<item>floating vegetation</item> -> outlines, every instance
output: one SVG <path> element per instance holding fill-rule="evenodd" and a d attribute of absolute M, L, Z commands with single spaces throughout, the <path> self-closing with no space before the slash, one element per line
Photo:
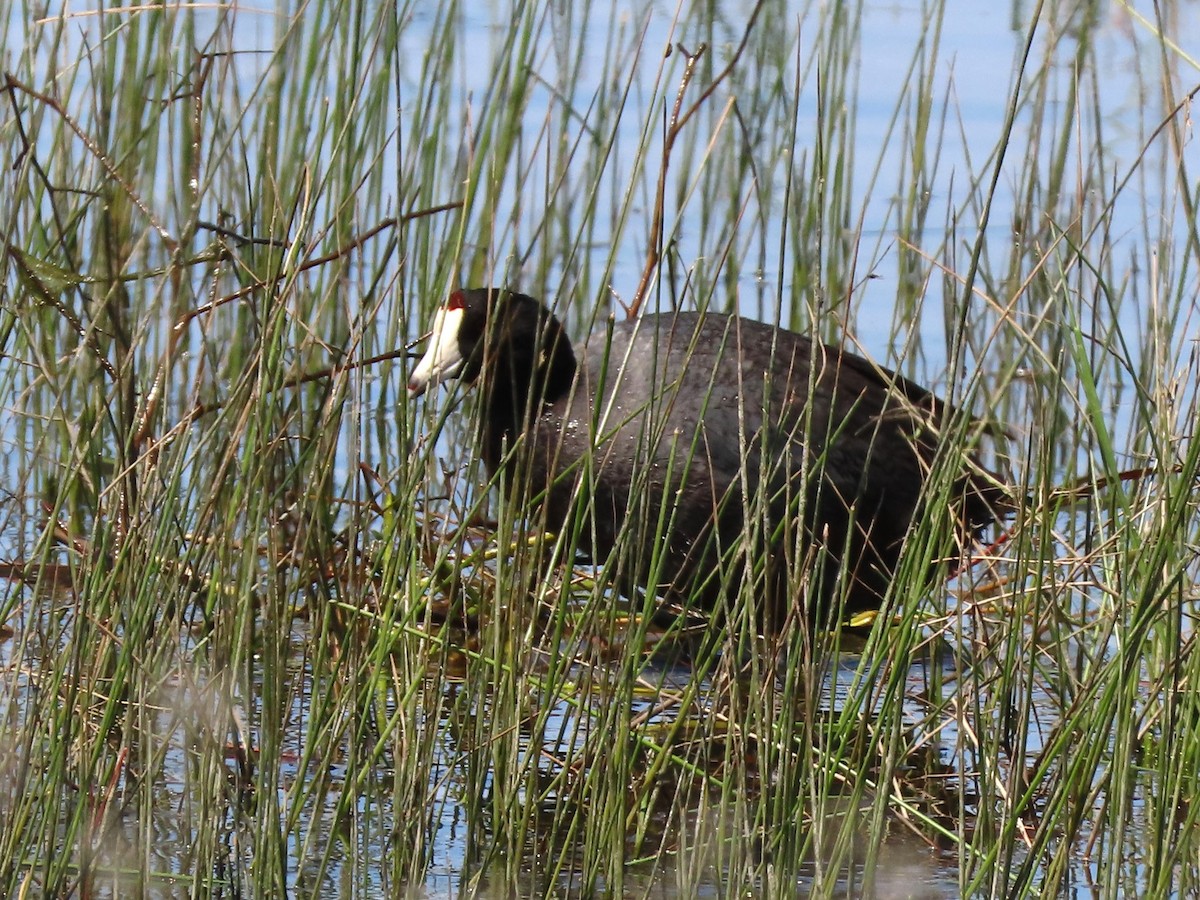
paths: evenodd
<path fill-rule="evenodd" d="M 1197 414 L 1200 234 L 1191 105 L 1200 91 L 1196 5 L 1017 3 L 1005 8 L 914 2 L 687 6 L 667 11 L 586 3 L 309 5 L 295 11 L 169 4 L 93 10 L 15 6 L 4 19 L 0 261 L 0 896 L 696 896 L 701 895 L 1188 896 L 1200 893 L 1197 608 L 1200 579 Z M 503 284 L 547 300 L 574 340 L 633 310 L 711 308 L 784 324 L 880 362 L 969 411 L 938 436 L 947 454 L 979 454 L 1022 501 L 1005 528 L 929 572 L 928 560 L 945 555 L 952 482 L 933 461 L 923 517 L 909 532 L 883 608 L 848 622 L 797 617 L 762 635 L 743 586 L 718 620 L 612 585 L 575 556 L 578 534 L 556 533 L 501 496 L 470 452 L 477 406 L 458 389 L 410 400 L 405 389 L 424 324 L 454 285 Z"/>

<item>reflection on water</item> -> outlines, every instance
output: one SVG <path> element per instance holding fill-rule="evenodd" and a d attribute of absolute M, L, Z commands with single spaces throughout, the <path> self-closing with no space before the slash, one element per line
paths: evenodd
<path fill-rule="evenodd" d="M 1010 757 L 1037 762 L 1070 701 L 1055 672 L 1032 681 L 1032 725 L 973 716 L 977 696 L 963 686 L 1003 611 L 972 607 L 958 622 L 929 624 L 930 644 L 908 657 L 900 703 L 883 689 L 861 689 L 863 673 L 877 663 L 851 650 L 815 667 L 815 685 L 776 683 L 773 672 L 746 675 L 735 652 L 696 673 L 664 652 L 631 676 L 629 659 L 585 629 L 556 641 L 526 622 L 517 637 L 480 648 L 483 629 L 442 640 L 460 622 L 404 622 L 393 658 L 366 658 L 353 629 L 398 627 L 347 614 L 336 634 L 322 600 L 306 583 L 292 597 L 258 598 L 254 586 L 235 585 L 225 597 L 194 588 L 194 608 L 162 611 L 177 632 L 143 634 L 147 654 L 167 643 L 181 662 L 168 676 L 132 689 L 105 671 L 89 688 L 98 698 L 131 689 L 148 718 L 144 742 L 121 746 L 112 784 L 133 784 L 122 808 L 105 785 L 64 785 L 55 802 L 65 810 L 89 803 L 97 858 L 113 874 L 95 896 L 126 896 L 134 888 L 159 896 L 186 891 L 198 861 L 220 860 L 215 877 L 233 898 L 253 890 L 247 873 L 272 865 L 303 896 L 602 894 L 615 886 L 583 863 L 599 854 L 561 826 L 577 817 L 612 815 L 593 806 L 612 741 L 625 740 L 621 776 L 658 785 L 657 805 L 631 814 L 609 850 L 628 862 L 620 889 L 629 896 L 724 897 L 746 870 L 768 873 L 745 888 L 784 895 L 827 887 L 832 827 L 815 838 L 802 862 L 772 868 L 773 836 L 741 815 L 748 792 L 768 797 L 790 773 L 770 768 L 779 758 L 742 720 L 729 684 L 777 693 L 764 706 L 783 718 L 801 709 L 814 732 L 807 750 L 831 734 L 821 728 L 849 707 L 867 723 L 894 712 L 902 718 L 904 782 L 896 791 L 912 808 L 896 809 L 884 840 L 870 821 L 853 830 L 857 863 L 838 873 L 843 895 L 959 897 L 961 859 L 905 829 L 905 815 L 970 824 L 982 811 L 978 778 L 999 778 L 975 755 L 980 739 L 962 729 L 984 725 L 1013 738 Z M 955 324 L 939 297 L 963 289 L 916 270 L 904 251 L 939 214 L 957 225 L 937 265 L 964 272 L 983 212 L 975 192 L 1000 141 L 1020 62 L 1030 4 L 952 1 L 929 28 L 929 6 L 918 2 L 772 5 L 767 28 L 788 36 L 738 69 L 740 105 L 729 113 L 755 166 L 748 195 L 731 197 L 739 226 L 722 272 L 705 268 L 724 246 L 720 224 L 698 214 L 671 224 L 671 259 L 695 268 L 675 280 L 719 285 L 716 302 L 732 302 L 750 316 L 803 320 L 809 294 L 820 294 L 823 260 L 791 245 L 785 187 L 820 151 L 845 153 L 844 189 L 857 218 L 823 230 L 830 244 L 844 242 L 855 262 L 846 303 L 831 286 L 817 323 L 882 362 L 920 368 L 936 386 Z M 642 9 L 556 3 L 536 33 L 535 86 L 514 130 L 522 134 L 522 173 L 505 175 L 487 212 L 472 210 L 464 224 L 464 261 L 482 246 L 508 279 L 536 285 L 558 299 L 575 334 L 586 331 L 601 297 L 600 316 L 629 300 L 644 265 L 644 235 L 598 233 L 616 223 L 630 191 L 636 214 L 648 215 L 656 166 L 635 154 L 645 124 L 661 118 L 654 89 L 662 47 L 709 40 L 716 67 L 730 57 L 750 3 L 722 3 L 673 30 L 674 7 L 656 5 L 642 18 Z M 458 197 L 478 107 L 496 86 L 498 59 L 511 54 L 508 10 L 467 4 L 448 30 L 433 4 L 405 8 L 398 52 L 379 59 L 363 52 L 365 68 L 397 65 L 388 113 L 398 116 L 360 200 L 373 217 L 437 205 Z M 55 746 L 18 746 L 45 697 L 67 697 L 74 689 L 42 677 L 76 649 L 69 640 L 97 584 L 72 584 L 68 568 L 56 590 L 38 591 L 12 580 L 13 631 L 0 643 L 0 814 L 16 809 L 31 768 L 55 759 Z M 1159 48 L 1124 4 L 1102 4 L 1101 20 L 1087 33 L 1100 66 L 1089 72 L 1099 105 L 1079 113 L 1078 129 L 1104 128 L 1104 159 L 1069 159 L 1062 184 L 1085 184 L 1094 172 L 1119 183 L 1138 161 L 1148 137 L 1141 72 Z M 283 42 L 322 26 L 290 11 L 224 7 L 195 12 L 196 43 L 230 54 L 235 77 L 215 90 L 235 110 L 273 76 Z M 389 473 L 402 469 L 406 438 L 395 422 L 402 377 L 366 374 L 363 407 L 375 425 L 347 418 L 336 446 L 335 483 L 356 499 L 360 463 Z M 63 109 L 83 121 L 93 72 L 80 62 L 113 26 L 105 16 L 79 15 L 56 44 L 26 41 L 30 25 L 17 3 L 8 8 L 7 59 L 29 43 L 39 55 L 34 69 L 60 71 Z M 817 148 L 830 116 L 817 77 L 805 77 L 792 116 L 775 85 L 792 85 L 828 48 L 810 43 L 842 6 L 860 18 L 846 67 L 852 146 Z M 1039 237 L 1041 225 L 1022 221 L 1022 202 L 1008 187 L 1041 162 L 1014 154 L 995 172 L 986 251 L 994 281 L 975 286 L 1002 305 L 1021 288 L 1004 285 L 1005 259 Z M 386 260 L 387 286 L 369 318 L 371 353 L 417 336 L 417 305 L 430 299 L 391 287 L 424 285 L 409 273 L 424 266 L 449 277 L 450 263 L 412 238 L 402 262 Z M 600 142 L 581 122 L 596 110 L 599 86 L 633 73 L 603 174 L 535 177 L 559 163 L 560 135 Z M 1183 216 L 1187 205 L 1146 211 L 1144 198 L 1170 173 L 1142 171 L 1103 213 L 1113 238 L 1104 258 L 1144 260 L 1146 218 Z M 438 171 L 406 169 L 411 137 L 429 134 L 420 100 L 430 90 L 429 47 L 447 39 L 462 44 L 452 67 L 437 74 L 452 81 L 442 134 L 447 157 Z M 1038 99 L 1052 108 L 1076 88 L 1072 35 L 1081 13 L 1055 3 L 1033 41 L 1032 56 L 1050 56 Z M 78 409 L 0 416 L 0 467 L 20 486 L 32 473 L 55 471 L 35 425 L 41 416 L 79 417 Z M 47 519 L 52 476 L 4 502 L 0 560 L 28 560 Z M 896 153 L 922 65 L 943 120 L 935 165 Z M 255 659 L 210 657 L 212 637 L 239 603 L 262 602 Z M 339 276 L 353 299 L 328 322 L 301 322 L 336 347 L 365 297 L 376 297 L 370 260 L 353 257 Z M 225 168 L 201 171 L 193 188 L 202 220 L 236 219 L 224 185 L 258 176 Z M 1046 401 L 1036 374 L 1012 385 L 999 418 L 1032 446 L 1031 411 Z M 243 326 L 189 320 L 183 330 L 187 373 L 202 382 L 207 348 Z M 428 514 L 452 516 L 467 505 L 470 479 L 446 476 L 431 463 Z M 145 197 L 168 227 L 178 229 L 189 212 L 165 164 Z M 1124 435 L 1133 427 L 1134 391 L 1099 384 L 1112 431 Z M 1175 42 L 1200 47 L 1200 4 L 1180 2 L 1169 10 Z M 429 454 L 457 472 L 465 426 L 453 419 Z M 248 166 L 271 151 L 266 127 L 245 129 L 237 155 Z M 255 859 L 256 836 L 271 827 L 287 831 L 286 859 Z M 988 379 L 1012 361 L 968 344 L 966 368 Z M 821 798 L 829 817 L 855 819 L 871 798 L 848 794 Z M 526 666 L 530 695 L 502 696 L 502 666 Z M 457 246 L 445 218 L 415 219 L 429 243 Z M 1085 589 L 1062 611 L 1086 632 L 1088 604 L 1110 600 Z M 305 132 L 317 111 L 283 103 L 282 131 Z M 1033 141 L 1023 106 L 1012 145 L 1050 154 L 1055 141 Z M 309 149 L 315 172 L 340 151 L 328 130 Z M 1141 334 L 1142 303 L 1126 303 L 1114 311 L 1115 324 Z M 145 352 L 153 363 L 172 322 L 151 318 Z M 907 189 L 937 212 L 901 226 Z M 1062 477 L 1092 470 L 1084 449 L 1062 453 Z M 337 219 L 336 199 L 318 194 L 309 213 L 320 223 Z M 733 755 L 746 770 L 732 789 L 713 786 Z M 196 823 L 215 823 L 222 847 L 194 846 Z M 1068 881 L 1086 885 L 1094 876 L 1084 854 L 1073 856 Z M 102 622 L 112 644 L 131 639 L 138 623 Z M 344 90 L 339 70 L 315 72 L 327 97 Z M 181 414 L 207 398 L 185 389 L 167 401 Z M 1116 653 L 1121 635 L 1104 636 L 1078 653 Z M 882 747 L 850 747 L 872 775 Z M 981 319 L 1020 319 L 1025 313 L 988 307 Z M 191 288 L 199 299 L 218 292 L 202 273 Z M 521 727 L 497 736 L 490 721 L 511 718 Z M 51 132 L 40 132 L 33 149 L 50 156 Z M 1196 386 L 1184 384 L 1177 396 L 1186 409 Z M 366 610 L 386 620 L 389 597 Z M 396 672 L 421 671 L 399 691 Z M 122 872 L 157 873 L 150 885 Z M 147 249 L 143 269 L 163 264 Z M 184 492 L 193 488 L 191 471 L 179 476 Z M 465 618 L 481 619 L 477 596 Z M 725 173 L 700 189 L 722 189 Z M 1152 21 L 1151 4 L 1132 5 Z M 1142 348 L 1132 347 L 1130 363 L 1142 361 Z M 111 458 L 96 462 L 101 472 L 115 467 Z"/>

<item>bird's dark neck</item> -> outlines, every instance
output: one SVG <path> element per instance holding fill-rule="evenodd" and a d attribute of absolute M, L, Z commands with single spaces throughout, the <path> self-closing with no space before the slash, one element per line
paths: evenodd
<path fill-rule="evenodd" d="M 500 467 L 505 454 L 547 404 L 553 403 L 569 392 L 576 370 L 576 363 L 570 342 L 560 324 L 552 315 L 540 321 L 533 332 L 523 328 L 496 336 L 493 362 L 484 366 L 486 374 L 483 395 L 484 408 L 480 423 L 482 457 L 489 473 L 495 473 Z"/>

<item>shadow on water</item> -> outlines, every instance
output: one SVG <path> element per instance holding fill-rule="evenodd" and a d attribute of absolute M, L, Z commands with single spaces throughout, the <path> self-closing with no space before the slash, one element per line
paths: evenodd
<path fill-rule="evenodd" d="M 16 896 L 722 896 L 1199 895 L 1198 603 L 1196 153 L 1189 112 L 1197 94 L 1200 2 L 918 2 L 641 4 L 317 3 L 294 9 L 195 4 L 1 11 L 0 206 L 0 894 Z M 945 585 L 898 600 L 868 635 L 755 644 L 743 622 L 711 643 L 663 636 L 644 608 L 627 609 L 578 569 L 565 584 L 514 577 L 529 549 L 504 547 L 470 523 L 489 510 L 458 399 L 409 400 L 407 350 L 452 282 L 508 283 L 553 301 L 574 338 L 629 303 L 650 258 L 659 260 L 651 306 L 714 304 L 816 333 L 915 378 L 995 424 L 995 458 L 1029 498 L 1009 537 Z M 670 160 L 660 152 L 674 102 L 703 98 Z"/>
<path fill-rule="evenodd" d="M 809 669 L 815 689 L 796 694 L 788 654 L 808 650 L 775 646 L 780 673 L 765 686 L 776 714 L 821 733 L 847 714 L 863 723 L 863 746 L 836 759 L 843 773 L 821 805 L 822 829 L 798 806 L 796 832 L 824 833 L 824 841 L 805 841 L 804 856 L 776 866 L 773 855 L 794 852 L 792 845 L 746 821 L 728 795 L 731 779 L 741 800 L 761 803 L 789 774 L 771 768 L 781 754 L 741 727 L 738 709 L 759 686 L 736 650 L 705 653 L 716 626 L 697 617 L 670 633 L 659 615 L 645 629 L 624 600 L 604 593 L 601 622 L 591 614 L 593 569 L 575 570 L 573 603 L 530 609 L 524 620 L 537 623 L 522 671 L 534 688 L 514 734 L 513 758 L 503 761 L 529 773 L 516 793 L 496 784 L 496 756 L 473 744 L 481 733 L 495 740 L 491 724 L 495 668 L 480 652 L 492 623 L 486 615 L 462 628 L 460 599 L 431 606 L 435 632 L 450 648 L 430 686 L 445 691 L 432 784 L 441 801 L 433 806 L 426 886 L 434 896 L 468 887 L 474 896 L 593 896 L 617 889 L 625 895 L 657 897 L 724 896 L 730 883 L 746 883 L 730 866 L 744 865 L 766 874 L 748 891 L 805 895 L 818 872 L 823 891 L 830 890 L 830 859 L 838 872 L 833 896 L 858 896 L 867 883 L 872 896 L 958 897 L 958 861 L 950 835 L 969 826 L 977 803 L 970 775 L 957 771 L 945 721 L 933 730 L 921 700 L 933 669 L 945 681 L 962 661 L 942 639 L 933 639 L 909 661 L 904 714 L 907 748 L 899 765 L 879 758 L 888 751 L 871 733 L 872 701 L 852 686 L 863 673 L 865 639 L 847 630 L 839 648 Z M 622 871 L 619 886 L 589 871 L 588 822 L 612 796 L 596 784 L 617 760 L 629 803 L 621 830 L 609 836 Z M 885 767 L 903 804 L 882 830 L 863 814 L 871 799 L 854 791 L 854 781 L 875 782 Z M 496 609 L 492 576 L 479 567 L 473 578 L 477 592 L 466 600 L 473 608 Z M 928 822 L 940 823 L 947 839 L 931 838 Z M 560 584 L 551 594 L 561 604 L 572 588 Z M 783 750 L 788 756 L 818 758 L 796 746 Z M 504 831 L 513 820 L 521 823 L 519 836 Z M 850 835 L 854 848 L 833 847 Z M 626 727 L 613 727 L 614 710 Z M 461 791 L 474 783 L 477 795 Z M 905 824 L 915 814 L 922 823 Z"/>

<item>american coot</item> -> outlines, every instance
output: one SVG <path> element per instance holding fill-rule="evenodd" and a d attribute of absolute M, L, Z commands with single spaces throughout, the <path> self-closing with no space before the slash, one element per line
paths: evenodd
<path fill-rule="evenodd" d="M 722 610 L 740 596 L 761 604 L 760 619 L 777 624 L 794 607 L 847 613 L 877 607 L 894 573 L 903 539 L 922 507 L 921 492 L 937 449 L 936 427 L 948 410 L 931 392 L 869 361 L 789 331 L 736 316 L 687 312 L 648 315 L 599 330 L 576 356 L 560 323 L 539 301 L 504 289 L 457 290 L 436 313 L 428 348 L 410 376 L 411 397 L 450 377 L 481 385 L 480 450 L 489 474 L 502 471 L 509 495 L 544 511 L 547 529 L 578 525 L 579 547 L 625 590 L 638 585 L 675 600 Z M 954 491 L 959 538 L 988 524 L 997 492 L 969 459 Z"/>

